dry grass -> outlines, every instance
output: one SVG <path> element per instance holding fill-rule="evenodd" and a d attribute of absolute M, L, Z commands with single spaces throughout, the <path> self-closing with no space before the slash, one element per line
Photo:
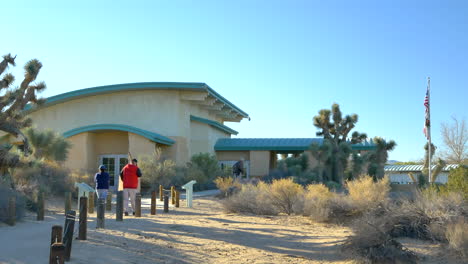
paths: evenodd
<path fill-rule="evenodd" d="M 362 176 L 358 179 L 353 181 L 347 182 L 346 186 L 349 192 L 349 198 L 357 208 L 358 208 L 362 211 L 366 211 L 377 207 L 388 201 L 390 186 L 389 179 L 386 177 L 380 181 L 374 182 L 371 176 Z"/>
<path fill-rule="evenodd" d="M 217 187 L 221 192 L 224 197 L 226 197 L 232 194 L 233 194 L 234 190 L 240 190 L 241 188 L 241 183 L 233 178 L 234 177 L 219 177 L 214 180 L 214 181 Z"/>
<path fill-rule="evenodd" d="M 412 256 L 400 245 L 388 242 L 398 237 L 407 237 L 426 240 L 436 241 L 448 244 L 450 248 L 463 258 L 467 258 L 462 252 L 467 252 L 468 240 L 467 236 L 468 232 L 463 232 L 460 230 L 468 230 L 468 226 L 464 221 L 468 212 L 466 202 L 460 194 L 454 193 L 443 195 L 431 192 L 425 192 L 417 194 L 414 200 L 402 200 L 387 204 L 379 207 L 375 210 L 370 210 L 361 218 L 354 222 L 353 228 L 355 235 L 349 238 L 345 246 L 353 252 L 369 260 L 376 260 L 376 255 L 389 256 L 389 252 L 393 252 L 394 256 L 398 258 L 402 256 Z"/>
<path fill-rule="evenodd" d="M 385 222 L 382 218 L 374 218 L 369 215 L 367 215 L 354 223 L 353 228 L 355 234 L 347 239 L 344 245 L 344 249 L 352 255 L 360 259 L 365 263 L 417 263 L 417 256 L 412 252 L 405 248 L 387 232 L 387 226 Z"/>
<path fill-rule="evenodd" d="M 274 180 L 268 187 L 270 188 L 265 189 L 266 198 L 270 200 L 273 206 L 280 212 L 290 215 L 294 212 L 295 205 L 299 203 L 303 194 L 304 190 L 302 186 L 296 183 L 292 179 L 289 178 L 285 179 Z"/>
<path fill-rule="evenodd" d="M 248 184 L 242 185 L 242 186 L 239 192 L 222 201 L 223 206 L 227 212 L 244 213 L 248 213 L 260 215 L 275 215 L 279 212 L 268 202 L 266 193 L 268 189 L 268 185 L 264 183 L 259 183 L 258 185 Z"/>
<path fill-rule="evenodd" d="M 321 184 L 312 184 L 308 186 L 304 196 L 303 205 L 303 214 L 306 216 L 310 216 L 314 221 L 321 222 L 326 222 L 329 220 L 330 212 L 329 203 L 330 205 L 332 199 L 337 195 L 330 191 L 325 185 Z"/>
<path fill-rule="evenodd" d="M 467 263 L 468 261 L 468 224 L 463 217 L 459 219 L 459 220 L 453 223 L 448 224 L 445 235 L 448 242 L 449 248 L 457 254 Z"/>

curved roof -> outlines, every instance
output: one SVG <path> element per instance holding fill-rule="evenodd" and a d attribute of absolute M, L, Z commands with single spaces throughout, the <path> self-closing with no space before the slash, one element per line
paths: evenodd
<path fill-rule="evenodd" d="M 97 124 L 75 128 L 63 133 L 63 136 L 67 138 L 81 133 L 93 131 L 114 130 L 129 132 L 142 136 L 152 141 L 163 144 L 168 145 L 172 145 L 176 142 L 171 139 L 156 133 L 149 131 L 130 126 L 126 125 L 118 124 Z"/>
<path fill-rule="evenodd" d="M 132 83 L 118 84 L 94 87 L 77 90 L 53 96 L 47 98 L 45 104 L 42 106 L 49 106 L 64 102 L 89 96 L 105 94 L 124 91 L 147 90 L 174 90 L 197 91 L 207 92 L 211 96 L 229 107 L 243 117 L 248 117 L 248 114 L 233 104 L 215 91 L 205 83 L 196 83 L 174 82 L 144 82 L 140 83 Z M 24 110 L 33 110 L 29 104 Z"/>
<path fill-rule="evenodd" d="M 237 135 L 238 133 L 238 132 L 218 122 L 211 120 L 199 117 L 192 115 L 190 115 L 190 120 L 195 121 L 209 125 L 221 131 L 226 133 L 231 134 Z"/>

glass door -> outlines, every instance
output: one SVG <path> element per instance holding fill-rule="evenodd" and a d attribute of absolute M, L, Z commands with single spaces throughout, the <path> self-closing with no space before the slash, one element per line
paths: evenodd
<path fill-rule="evenodd" d="M 117 191 L 119 187 L 119 180 L 120 172 L 124 166 L 128 163 L 128 160 L 127 155 L 101 155 L 100 158 L 100 164 L 102 164 L 106 166 L 108 172 L 110 177 L 109 184 L 110 185 L 109 189 L 113 191 Z"/>

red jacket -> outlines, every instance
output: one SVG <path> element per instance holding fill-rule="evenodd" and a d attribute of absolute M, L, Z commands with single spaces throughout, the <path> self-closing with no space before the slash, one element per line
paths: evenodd
<path fill-rule="evenodd" d="M 141 177 L 141 172 L 139 168 L 135 165 L 131 164 L 127 164 L 122 170 L 120 174 L 121 178 L 123 182 L 123 188 L 134 189 L 138 188 L 138 177 Z"/>

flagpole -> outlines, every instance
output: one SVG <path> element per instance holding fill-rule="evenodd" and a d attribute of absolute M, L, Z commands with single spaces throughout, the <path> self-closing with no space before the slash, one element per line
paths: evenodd
<path fill-rule="evenodd" d="M 427 87 L 428 93 L 428 112 L 429 126 L 427 126 L 428 142 L 428 150 L 429 158 L 428 156 L 429 162 L 428 160 L 429 168 L 429 182 L 432 183 L 433 183 L 432 174 L 431 167 L 432 169 L 431 158 L 432 147 L 431 140 L 431 131 L 430 126 L 431 128 L 430 121 L 430 81 L 430 77 L 428 77 L 428 89 Z"/>

